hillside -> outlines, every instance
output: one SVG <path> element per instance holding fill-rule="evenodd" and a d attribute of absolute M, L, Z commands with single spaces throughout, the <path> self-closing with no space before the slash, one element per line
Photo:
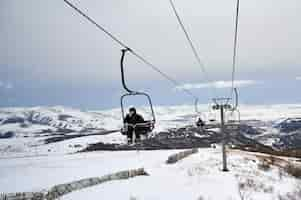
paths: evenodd
<path fill-rule="evenodd" d="M 64 195 L 61 199 L 150 199 L 163 199 L 224 200 L 231 199 L 244 200 L 258 199 L 262 200 L 269 199 L 277 200 L 290 199 L 301 196 L 300 182 L 301 172 L 300 160 L 291 156 L 298 156 L 301 148 L 300 141 L 299 112 L 301 115 L 301 107 L 294 105 L 255 106 L 243 106 L 239 131 L 229 132 L 229 166 L 230 172 L 221 172 L 221 154 L 220 143 L 223 137 L 217 123 L 211 124 L 207 130 L 200 130 L 194 126 L 196 116 L 193 111 L 193 106 L 156 107 L 157 121 L 156 128 L 150 138 L 137 145 L 126 145 L 126 138 L 118 132 L 110 132 L 121 128 L 120 109 L 100 111 L 82 111 L 70 108 L 59 107 L 5 108 L 0 109 L 0 159 L 5 162 L 0 162 L 0 193 L 27 192 L 44 192 L 56 185 L 93 177 L 98 177 L 122 170 L 135 169 L 143 167 L 149 175 L 121 181 L 115 181 L 80 190 Z M 165 164 L 169 155 L 182 151 L 174 149 L 188 149 L 193 147 L 198 148 L 199 152 L 172 165 Z M 138 110 L 147 118 L 146 107 Z M 203 116 L 212 116 L 212 113 L 204 112 Z M 218 187 L 220 192 L 215 192 Z"/>

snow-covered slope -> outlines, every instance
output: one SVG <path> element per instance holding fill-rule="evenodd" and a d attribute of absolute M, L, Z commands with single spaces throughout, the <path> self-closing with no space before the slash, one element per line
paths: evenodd
<path fill-rule="evenodd" d="M 137 177 L 128 180 L 108 182 L 100 185 L 74 192 L 61 198 L 65 200 L 102 199 L 106 200 L 117 199 L 139 199 L 152 200 L 169 199 L 180 200 L 184 199 L 191 200 L 230 200 L 252 199 L 257 200 L 278 200 L 280 196 L 285 197 L 299 188 L 301 182 L 278 167 L 272 166 L 268 169 L 264 169 L 260 168 L 261 159 L 254 154 L 238 151 L 231 151 L 229 155 L 229 166 L 230 172 L 221 172 L 221 149 L 216 149 L 200 149 L 198 153 L 191 156 L 173 165 L 166 165 L 165 162 L 168 156 L 178 151 L 104 152 L 84 153 L 72 155 L 43 157 L 12 159 L 4 160 L 0 164 L 1 185 L 0 192 L 39 191 L 50 187 L 57 184 L 67 183 L 84 178 L 93 177 L 97 177 L 122 170 L 144 167 L 150 176 Z"/>
<path fill-rule="evenodd" d="M 14 132 L 18 136 L 22 133 L 36 133 L 56 131 L 85 131 L 91 129 L 115 129 L 121 127 L 121 116 L 120 109 L 116 109 L 101 111 L 82 111 L 75 109 L 57 106 L 58 107 L 44 107 L 22 108 L 0 108 L 0 133 L 4 133 L 10 131 Z M 293 119 L 301 116 L 301 105 L 283 105 L 261 106 L 251 106 L 243 105 L 240 107 L 241 117 L 242 120 L 255 120 L 267 123 L 271 122 L 280 123 L 279 120 L 289 118 L 291 122 Z M 156 106 L 155 110 L 157 117 L 157 130 L 163 130 L 167 128 L 173 128 L 186 125 L 194 122 L 196 115 L 194 111 L 194 107 L 189 105 L 185 105 L 181 106 Z M 210 111 L 207 105 L 201 105 L 199 109 L 203 112 L 202 116 L 207 120 L 213 118 L 219 121 L 219 112 Z M 148 108 L 142 107 L 137 110 L 145 116 L 146 120 L 149 116 Z M 231 119 L 234 117 L 227 113 L 227 118 Z"/>
<path fill-rule="evenodd" d="M 178 151 L 174 150 L 114 152 L 95 152 L 71 154 L 84 148 L 89 144 L 98 142 L 111 143 L 125 143 L 125 138 L 118 132 L 108 135 L 95 135 L 75 138 L 54 143 L 44 144 L 45 139 L 62 135 L 86 134 L 101 131 L 121 128 L 120 109 L 116 109 L 101 111 L 90 111 L 86 112 L 74 109 L 61 107 L 37 107 L 33 108 L 0 108 L 0 134 L 14 133 L 0 140 L 0 193 L 39 191 L 55 185 L 90 177 L 97 177 L 122 170 L 143 167 L 151 176 L 133 178 L 129 180 L 111 182 L 78 191 L 62 197 L 63 200 L 96 199 L 137 199 L 156 200 L 162 199 L 223 200 L 251 200 L 283 200 L 301 193 L 301 181 L 286 173 L 284 169 L 273 165 L 267 169 L 262 169 L 260 165 L 261 161 L 260 154 L 237 151 L 230 151 L 229 158 L 230 173 L 221 172 L 221 150 L 219 146 L 215 148 L 200 149 L 198 154 L 193 155 L 173 165 L 166 165 L 165 161 L 169 155 Z M 283 128 L 286 122 L 290 123 L 301 116 L 301 106 L 295 105 L 249 106 L 243 105 L 240 110 L 242 123 L 247 124 L 256 129 L 245 132 L 247 136 L 271 145 L 280 141 L 283 136 L 296 136 L 296 132 L 282 132 L 280 124 Z M 155 107 L 157 118 L 156 132 L 193 124 L 196 117 L 193 106 L 183 105 L 184 106 Z M 199 106 L 205 112 L 201 115 L 206 119 L 214 118 L 218 119 L 218 113 L 209 112 L 206 106 Z M 147 119 L 148 114 L 147 109 L 143 107 L 138 109 Z M 294 159 L 284 158 L 298 165 Z M 230 120 L 230 115 L 226 115 Z"/>
<path fill-rule="evenodd" d="M 101 129 L 103 126 L 103 119 L 107 117 L 98 113 L 93 113 L 83 112 L 74 109 L 61 107 L 37 107 L 33 108 L 4 108 L 0 109 L 0 133 L 5 134 L 5 132 L 13 132 L 15 136 L 31 136 L 31 134 L 39 134 L 55 132 L 62 132 L 83 131 L 89 129 Z"/>
<path fill-rule="evenodd" d="M 0 156 L 4 157 L 11 156 L 38 155 L 42 154 L 63 153 L 75 152 L 85 147 L 90 143 L 100 142 L 121 143 L 125 141 L 123 136 L 119 133 L 115 133 L 107 136 L 91 136 L 83 138 L 72 139 L 54 144 L 43 144 L 43 140 L 52 137 L 59 135 L 86 134 L 104 130 L 119 129 L 122 127 L 121 120 L 120 109 L 115 109 L 100 111 L 81 111 L 76 109 L 61 107 L 56 107 L 13 108 L 0 108 L 0 137 L 7 139 L 0 139 Z M 279 125 L 283 127 L 284 122 L 288 122 L 289 117 L 290 121 L 301 116 L 301 105 L 283 105 L 259 106 L 241 105 L 240 110 L 242 123 L 246 123 L 257 129 L 261 134 L 252 135 L 252 130 L 248 136 L 260 142 L 270 145 L 279 146 L 283 146 L 283 141 L 292 141 L 285 138 L 281 140 L 288 133 L 282 133 Z M 188 105 L 180 106 L 155 106 L 157 121 L 155 132 L 163 131 L 172 128 L 177 128 L 189 125 L 194 124 L 196 116 L 194 110 L 194 106 Z M 202 117 L 207 120 L 214 118 L 219 121 L 219 116 L 217 112 L 210 111 L 207 105 L 200 105 L 199 110 L 203 112 Z M 149 115 L 148 108 L 142 107 L 137 110 L 141 113 L 148 119 Z M 239 116 L 231 116 L 228 112 L 227 119 L 234 119 Z M 299 137 L 299 133 L 294 133 L 295 136 Z"/>

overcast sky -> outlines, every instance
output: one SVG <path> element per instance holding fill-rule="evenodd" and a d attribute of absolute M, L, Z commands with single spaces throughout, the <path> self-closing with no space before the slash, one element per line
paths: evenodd
<path fill-rule="evenodd" d="M 119 61 L 121 53 L 118 45 L 71 9 L 61 0 L 0 0 L 0 106 L 65 105 L 88 109 L 119 107 L 119 97 L 123 91 L 121 87 Z M 235 0 L 173 0 L 202 58 L 209 76 L 214 83 L 206 83 L 172 11 L 168 0 L 69 0 L 139 53 L 143 55 L 162 70 L 182 83 L 182 87 L 191 89 L 195 94 L 200 96 L 201 102 L 207 103 L 212 96 L 207 86 L 212 84 L 218 96 L 226 93 L 228 82 L 231 78 L 231 65 L 234 28 Z M 301 78 L 301 0 L 241 0 L 238 46 L 237 83 L 240 87 L 241 99 L 244 103 L 297 103 L 301 101 L 301 94 L 298 94 Z M 126 71 L 129 85 L 135 89 L 148 91 L 153 97 L 155 104 L 175 104 L 191 102 L 191 98 L 183 93 L 131 55 L 126 57 Z"/>

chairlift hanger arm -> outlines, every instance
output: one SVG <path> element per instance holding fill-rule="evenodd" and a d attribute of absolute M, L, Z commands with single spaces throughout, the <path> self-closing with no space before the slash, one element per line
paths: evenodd
<path fill-rule="evenodd" d="M 198 109 L 198 103 L 199 99 L 197 98 L 195 98 L 195 103 L 194 101 L 195 105 L 194 103 L 195 107 L 195 111 L 197 114 L 201 114 L 201 113 Z"/>
<path fill-rule="evenodd" d="M 237 88 L 234 88 L 233 91 L 234 91 L 235 99 L 235 104 L 233 104 L 232 109 L 229 111 L 231 111 L 231 115 L 233 115 L 234 112 L 236 112 L 238 116 L 238 122 L 240 122 L 241 115 L 239 109 L 238 110 L 239 101 L 238 92 Z"/>
<path fill-rule="evenodd" d="M 239 99 L 238 100 L 239 96 L 238 98 L 238 92 L 237 88 L 232 89 L 234 90 L 235 100 L 235 105 L 234 103 L 232 107 L 234 107 L 232 109 L 233 111 L 238 109 Z"/>
<path fill-rule="evenodd" d="M 121 50 L 122 52 L 121 61 L 120 59 L 121 72 L 122 84 L 124 89 L 129 93 L 136 93 L 136 92 L 128 88 L 126 84 L 124 70 L 124 61 L 125 55 L 127 51 L 131 51 L 131 49 L 127 48 Z"/>

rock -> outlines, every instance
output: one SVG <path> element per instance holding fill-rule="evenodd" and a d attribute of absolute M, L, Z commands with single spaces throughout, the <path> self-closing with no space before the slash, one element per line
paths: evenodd
<path fill-rule="evenodd" d="M 57 131 L 58 133 L 62 133 L 66 134 L 75 132 L 76 131 L 66 128 L 58 128 Z"/>
<path fill-rule="evenodd" d="M 0 139 L 6 139 L 11 138 L 15 136 L 15 133 L 11 131 L 7 131 L 9 132 L 6 132 L 3 134 L 0 133 Z"/>
<path fill-rule="evenodd" d="M 32 192 L 26 192 L 22 193 L 14 193 L 4 194 L 0 194 L 0 200 L 44 200 L 44 194 L 41 192 L 34 193 Z"/>
<path fill-rule="evenodd" d="M 188 150 L 174 154 L 168 157 L 168 158 L 166 162 L 168 164 L 173 164 L 193 154 L 198 152 L 198 149 L 190 149 L 192 150 Z"/>
<path fill-rule="evenodd" d="M 3 124 L 7 124 L 20 123 L 24 123 L 25 122 L 24 118 L 20 117 L 11 117 L 6 119 L 1 123 Z"/>
<path fill-rule="evenodd" d="M 301 149 L 301 130 L 297 130 L 287 135 L 281 135 L 278 141 L 277 141 L 272 145 L 275 147 L 282 150 L 297 149 Z"/>
<path fill-rule="evenodd" d="M 67 119 L 72 118 L 73 118 L 73 116 L 64 114 L 60 114 L 59 116 L 58 114 L 58 120 L 63 121 L 67 121 Z"/>
<path fill-rule="evenodd" d="M 275 124 L 275 128 L 277 128 L 281 131 L 280 132 L 288 133 L 296 131 L 300 129 L 301 129 L 301 118 L 288 118 L 276 125 Z"/>
<path fill-rule="evenodd" d="M 126 179 L 131 178 L 137 176 L 148 175 L 144 170 L 143 168 L 139 168 L 141 169 L 128 170 L 115 173 L 106 175 L 101 177 L 89 178 L 76 181 L 69 183 L 58 185 L 55 186 L 51 188 L 45 196 L 46 200 L 54 200 L 66 194 L 89 187 L 109 181 L 116 180 Z"/>
<path fill-rule="evenodd" d="M 246 124 L 240 124 L 239 129 L 240 129 L 240 133 L 242 133 L 248 135 L 259 135 L 263 133 L 263 130 L 257 128 Z"/>

